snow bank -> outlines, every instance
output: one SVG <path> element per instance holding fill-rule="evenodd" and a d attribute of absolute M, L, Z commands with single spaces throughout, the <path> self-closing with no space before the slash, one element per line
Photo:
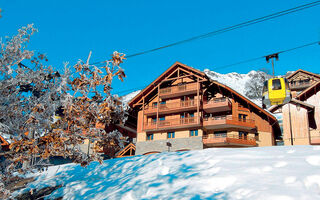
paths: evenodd
<path fill-rule="evenodd" d="M 31 183 L 27 189 L 58 185 L 63 183 L 63 187 L 51 194 L 50 199 L 62 196 L 66 199 L 122 199 L 126 200 L 145 199 L 229 199 L 233 200 L 242 199 L 248 200 L 255 199 L 277 200 L 310 199 L 320 199 L 320 146 L 296 146 L 292 147 L 267 147 L 239 149 L 231 149 L 219 148 L 194 151 L 165 153 L 108 160 L 101 165 L 94 163 L 90 164 L 87 168 L 83 168 L 78 165 L 70 164 L 52 167 L 46 172 L 42 173 L 35 182 Z"/>

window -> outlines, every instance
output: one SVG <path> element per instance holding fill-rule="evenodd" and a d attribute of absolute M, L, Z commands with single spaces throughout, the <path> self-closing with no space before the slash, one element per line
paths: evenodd
<path fill-rule="evenodd" d="M 159 119 L 160 121 L 164 121 L 165 119 L 165 117 L 160 117 Z"/>
<path fill-rule="evenodd" d="M 190 137 L 197 136 L 198 136 L 198 130 L 190 130 Z"/>
<path fill-rule="evenodd" d="M 194 113 L 189 113 L 189 118 L 187 123 L 194 123 L 195 119 L 194 118 Z"/>
<path fill-rule="evenodd" d="M 154 134 L 147 134 L 147 140 L 153 140 L 153 138 Z"/>
<path fill-rule="evenodd" d="M 227 131 L 215 131 L 214 134 L 215 137 L 227 137 Z"/>
<path fill-rule="evenodd" d="M 280 79 L 273 79 L 272 82 L 272 90 L 281 90 L 281 84 Z"/>
<path fill-rule="evenodd" d="M 248 115 L 242 114 L 237 115 L 239 116 L 239 121 L 241 121 L 246 122 L 247 116 Z"/>
<path fill-rule="evenodd" d="M 255 140 L 259 141 L 259 134 L 257 133 L 255 133 Z"/>
<path fill-rule="evenodd" d="M 156 118 L 152 118 L 152 123 L 155 124 L 156 122 Z"/>
<path fill-rule="evenodd" d="M 175 138 L 175 132 L 168 132 L 167 134 L 167 138 L 170 139 Z"/>
<path fill-rule="evenodd" d="M 153 108 L 157 108 L 157 102 L 153 102 L 152 105 Z"/>
<path fill-rule="evenodd" d="M 248 132 L 239 131 L 239 138 L 242 139 L 247 139 L 248 133 Z"/>
<path fill-rule="evenodd" d="M 167 101 L 163 101 L 159 103 L 162 104 L 162 105 L 167 103 L 165 102 Z"/>

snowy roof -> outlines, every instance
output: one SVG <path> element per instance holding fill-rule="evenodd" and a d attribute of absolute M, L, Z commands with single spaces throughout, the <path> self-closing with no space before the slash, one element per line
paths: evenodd
<path fill-rule="evenodd" d="M 129 102 L 130 101 L 138 94 L 142 91 L 141 90 L 137 90 L 137 91 L 132 92 L 126 95 L 120 97 L 120 99 L 123 103 L 128 104 Z"/>

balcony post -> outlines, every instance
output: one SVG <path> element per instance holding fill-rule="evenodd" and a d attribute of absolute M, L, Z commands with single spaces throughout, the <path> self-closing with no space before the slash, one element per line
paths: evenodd
<path fill-rule="evenodd" d="M 158 85 L 158 95 L 157 104 L 157 108 L 156 123 L 156 130 L 158 128 L 159 116 L 159 110 L 160 104 L 159 106 L 160 94 L 160 85 Z"/>
<path fill-rule="evenodd" d="M 200 122 L 199 108 L 200 104 L 199 89 L 200 89 L 199 86 L 200 86 L 199 82 L 199 78 L 197 78 L 197 124 L 201 123 Z"/>
<path fill-rule="evenodd" d="M 143 101 L 142 106 L 143 110 L 142 111 L 142 130 L 144 130 L 144 123 L 145 117 L 144 113 L 145 103 L 145 97 L 143 97 Z"/>

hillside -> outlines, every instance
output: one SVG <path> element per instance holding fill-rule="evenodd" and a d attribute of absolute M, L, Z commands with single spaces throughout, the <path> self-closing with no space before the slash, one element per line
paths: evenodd
<path fill-rule="evenodd" d="M 101 165 L 93 163 L 86 168 L 73 164 L 50 167 L 48 171 L 41 173 L 35 182 L 31 183 L 25 191 L 35 188 L 39 189 L 48 186 L 64 185 L 47 198 L 52 199 L 62 196 L 66 199 L 118 199 L 129 200 L 152 199 L 226 199 L 230 200 L 243 199 L 247 200 L 256 199 L 273 200 L 320 199 L 320 146 L 279 146 L 277 147 L 263 147 L 240 149 L 231 149 L 219 148 L 194 151 L 165 153 L 108 160 Z"/>

